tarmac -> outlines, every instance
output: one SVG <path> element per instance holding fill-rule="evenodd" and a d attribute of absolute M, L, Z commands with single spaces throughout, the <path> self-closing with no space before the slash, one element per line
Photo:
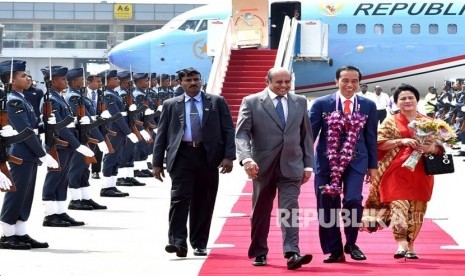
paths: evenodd
<path fill-rule="evenodd" d="M 18 250 L 0 250 L 0 276 L 22 276 L 26 275 L 45 276 L 94 276 L 116 276 L 183 275 L 197 275 L 206 257 L 194 257 L 190 247 L 187 258 L 178 258 L 173 254 L 165 253 L 164 248 L 167 243 L 168 216 L 170 189 L 170 180 L 168 176 L 163 183 L 151 178 L 137 178 L 148 185 L 140 187 L 119 187 L 124 191 L 129 192 L 131 196 L 124 198 L 100 198 L 99 193 L 102 180 L 91 180 L 92 197 L 97 202 L 108 206 L 108 210 L 88 211 L 67 210 L 74 219 L 85 221 L 86 226 L 62 228 L 42 227 L 44 213 L 41 198 L 41 191 L 46 170 L 42 165 L 39 170 L 32 212 L 28 224 L 28 234 L 39 241 L 47 241 L 51 246 L 46 249 Z M 465 222 L 463 218 L 463 197 L 465 190 L 463 182 L 465 175 L 463 158 L 454 157 L 456 173 L 452 174 L 436 176 L 433 198 L 429 203 L 426 217 L 432 219 L 456 241 L 455 245 L 443 245 L 443 248 L 454 250 L 465 250 Z M 241 167 L 235 161 L 233 172 L 220 176 L 220 183 L 208 249 L 224 246 L 233 246 L 226 244 L 214 244 L 227 217 L 241 215 L 231 213 L 232 206 L 241 194 L 246 181 L 246 176 Z M 315 248 L 315 254 L 319 254 L 321 249 Z"/>

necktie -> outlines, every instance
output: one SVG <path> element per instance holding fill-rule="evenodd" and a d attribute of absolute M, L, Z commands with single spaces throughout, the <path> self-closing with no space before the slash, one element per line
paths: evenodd
<path fill-rule="evenodd" d="M 344 115 L 348 115 L 351 114 L 350 105 L 351 107 L 352 102 L 349 100 L 345 100 L 344 105 L 344 110 L 343 108 Z"/>
<path fill-rule="evenodd" d="M 278 102 L 277 103 L 276 108 L 277 114 L 281 122 L 282 127 L 285 128 L 286 124 L 284 113 L 283 106 L 281 100 L 284 97 L 282 96 L 277 96 L 276 98 Z"/>
<path fill-rule="evenodd" d="M 96 93 L 95 90 L 92 90 L 91 95 L 91 100 L 94 107 L 94 109 L 95 109 L 97 105 L 96 101 L 97 101 L 96 97 Z"/>
<path fill-rule="evenodd" d="M 195 104 L 195 98 L 190 98 L 191 103 L 190 114 L 191 129 L 192 141 L 194 142 L 198 142 L 202 141 L 201 123 L 199 114 L 197 108 Z"/>

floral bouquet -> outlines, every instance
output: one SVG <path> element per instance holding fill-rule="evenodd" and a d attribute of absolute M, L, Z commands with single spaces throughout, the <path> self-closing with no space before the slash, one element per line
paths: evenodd
<path fill-rule="evenodd" d="M 424 145 L 428 142 L 433 145 L 437 144 L 441 146 L 452 146 L 455 142 L 456 138 L 456 134 L 452 129 L 445 121 L 438 119 L 431 120 L 424 118 L 420 118 L 410 122 L 408 126 L 414 137 L 419 143 Z M 406 167 L 413 172 L 417 164 L 423 153 L 417 150 L 414 150 L 406 161 L 402 165 L 402 167 Z"/>
<path fill-rule="evenodd" d="M 327 149 L 326 153 L 329 161 L 331 182 L 328 184 L 319 187 L 322 193 L 332 197 L 336 197 L 342 193 L 342 188 L 340 185 L 342 175 L 345 169 L 355 155 L 355 149 L 359 133 L 365 124 L 367 116 L 357 111 L 352 114 L 345 115 L 341 112 L 336 110 L 325 116 L 328 127 L 326 139 L 327 145 Z M 345 137 L 343 134 L 345 129 Z"/>

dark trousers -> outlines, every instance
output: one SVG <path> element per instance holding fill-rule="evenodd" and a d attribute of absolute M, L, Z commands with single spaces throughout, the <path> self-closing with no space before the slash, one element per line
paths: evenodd
<path fill-rule="evenodd" d="M 69 175 L 68 181 L 69 179 L 69 188 L 77 189 L 82 187 L 86 187 L 90 186 L 89 181 L 90 172 L 89 169 L 89 165 L 85 163 L 84 159 L 84 155 L 76 152 L 71 158 L 68 176 Z"/>
<path fill-rule="evenodd" d="M 22 165 L 18 165 L 13 163 L 9 163 L 11 176 L 17 188 L 16 192 L 6 192 L 4 198 L 0 218 L 1 221 L 9 224 L 16 224 L 17 220 L 27 221 L 30 215 L 33 200 L 38 164 L 33 162 L 23 161 Z"/>
<path fill-rule="evenodd" d="M 103 158 L 103 168 L 102 172 L 104 177 L 116 176 L 118 172 L 118 171 L 120 156 L 124 153 L 123 150 L 124 147 L 125 149 L 126 139 L 125 135 L 119 133 L 115 136 L 110 136 L 110 141 L 114 149 L 114 153 L 107 153 Z"/>
<path fill-rule="evenodd" d="M 45 201 L 65 201 L 67 197 L 67 191 L 69 175 L 69 170 L 73 154 L 80 154 L 71 149 L 57 149 L 58 154 L 60 163 L 61 171 L 53 171 L 49 170 L 46 175 L 43 188 L 42 199 Z"/>
<path fill-rule="evenodd" d="M 176 160 L 170 175 L 172 180 L 171 195 L 171 201 L 169 213 L 169 228 L 168 235 L 169 243 L 185 247 L 187 247 L 187 220 L 189 215 L 189 225 L 190 243 L 193 248 L 206 248 L 208 241 L 211 223 L 218 187 L 219 173 L 217 168 L 208 166 L 205 150 L 201 147 L 196 149 L 182 144 L 178 150 Z"/>
<path fill-rule="evenodd" d="M 143 142 L 132 143 L 129 139 L 125 137 L 125 145 L 123 149 L 121 150 L 122 152 L 120 155 L 119 163 L 119 167 L 121 168 L 128 167 L 134 167 L 135 153 L 136 149 L 136 145 Z"/>
<path fill-rule="evenodd" d="M 265 255 L 269 252 L 267 241 L 270 225 L 271 216 L 273 209 L 273 201 L 278 191 L 278 206 L 280 213 L 281 227 L 283 239 L 283 253 L 291 252 L 300 253 L 299 245 L 299 229 L 298 225 L 293 225 L 293 221 L 299 221 L 293 217 L 298 214 L 297 210 L 299 209 L 298 200 L 302 178 L 291 179 L 282 177 L 279 165 L 279 160 L 275 160 L 267 173 L 253 180 L 253 193 L 252 200 L 253 208 L 251 218 L 251 242 L 248 252 L 248 257 L 253 258 L 260 255 Z"/>
<path fill-rule="evenodd" d="M 382 123 L 386 117 L 387 116 L 387 112 L 386 109 L 381 109 L 383 110 L 377 110 L 378 120 L 379 123 Z"/>
<path fill-rule="evenodd" d="M 90 147 L 94 152 L 95 153 L 95 157 L 97 161 L 96 163 L 92 163 L 91 165 L 91 169 L 92 173 L 100 173 L 102 168 L 102 164 L 103 154 L 100 150 L 96 144 L 91 144 Z"/>
<path fill-rule="evenodd" d="M 340 228 L 339 210 L 341 209 L 341 200 L 340 196 L 334 197 L 322 194 L 319 187 L 330 183 L 330 179 L 329 175 L 315 175 L 315 192 L 317 200 L 317 208 L 319 224 L 319 230 L 320 244 L 324 254 L 332 253 L 339 254 L 343 253 L 343 247 Z M 363 211 L 362 201 L 363 199 L 362 195 L 363 181 L 365 175 L 360 173 L 349 167 L 347 167 L 342 177 L 343 187 L 343 194 L 342 207 L 345 212 L 350 212 L 342 222 L 349 224 L 343 228 L 346 238 L 346 244 L 351 245 L 355 245 L 358 235 L 359 228 L 358 225 L 360 223 Z"/>

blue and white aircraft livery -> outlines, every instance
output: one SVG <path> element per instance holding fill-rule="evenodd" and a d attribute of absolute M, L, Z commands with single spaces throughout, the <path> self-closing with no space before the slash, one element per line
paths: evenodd
<path fill-rule="evenodd" d="M 293 63 L 296 93 L 315 95 L 334 90 L 335 69 L 345 65 L 355 65 L 361 69 L 365 83 L 381 85 L 388 89 L 404 82 L 413 84 L 426 94 L 428 85 L 442 88 L 443 81 L 465 76 L 465 0 L 443 1 L 370 1 L 341 0 L 337 1 L 270 1 L 270 22 L 292 6 L 301 13 L 301 21 L 317 20 L 328 25 L 327 40 L 328 62 L 302 59 L 296 59 Z M 207 19 L 227 20 L 231 15 L 231 4 L 222 3 L 203 6 L 189 11 L 174 18 L 161 29 L 150 32 L 121 43 L 109 52 L 109 62 L 122 69 L 129 70 L 131 65 L 133 72 L 160 72 L 172 74 L 182 67 L 193 66 L 199 69 L 204 77 L 208 75 L 213 61 L 207 55 Z"/>

